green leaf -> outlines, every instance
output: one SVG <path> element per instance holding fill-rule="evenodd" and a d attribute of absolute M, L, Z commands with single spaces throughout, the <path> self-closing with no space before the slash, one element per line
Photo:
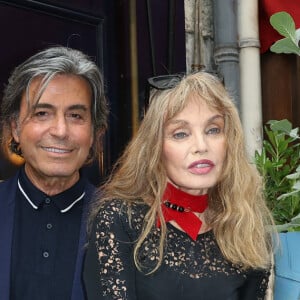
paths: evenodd
<path fill-rule="evenodd" d="M 278 31 L 281 35 L 292 40 L 295 44 L 296 42 L 296 37 L 295 30 L 296 32 L 295 23 L 293 19 L 289 13 L 283 11 L 273 14 L 270 18 L 270 22 L 274 29 Z"/>
<path fill-rule="evenodd" d="M 299 135 L 298 131 L 299 133 L 299 128 L 295 128 L 291 130 L 289 134 L 292 138 L 299 139 Z"/>
<path fill-rule="evenodd" d="M 282 131 L 288 134 L 289 134 L 292 129 L 292 125 L 291 122 L 286 119 L 282 119 L 284 120 L 278 120 L 280 121 L 275 120 L 269 121 L 268 124 L 270 124 L 270 129 L 271 127 L 272 131 Z"/>
<path fill-rule="evenodd" d="M 292 218 L 291 221 L 292 224 L 296 224 L 300 225 L 300 214 L 298 214 L 298 215 Z"/>
<path fill-rule="evenodd" d="M 284 38 L 275 42 L 270 48 L 271 51 L 275 53 L 282 53 L 289 54 L 294 53 L 292 54 L 300 55 L 300 50 L 298 46 L 295 41 L 294 41 L 289 38 Z"/>
<path fill-rule="evenodd" d="M 300 181 L 298 181 L 293 185 L 293 189 L 298 190 L 296 191 L 300 191 Z M 299 176 L 298 177 L 299 179 Z"/>
<path fill-rule="evenodd" d="M 277 225 L 276 226 L 278 232 L 288 231 L 288 230 L 291 225 L 290 223 L 285 223 L 287 224 Z"/>
<path fill-rule="evenodd" d="M 296 29 L 295 33 L 296 41 L 299 45 L 300 35 L 300 28 L 299 28 L 297 29 Z"/>
<path fill-rule="evenodd" d="M 286 176 L 288 179 L 294 180 L 299 178 L 300 174 L 296 172 L 297 173 L 293 173 Z"/>
<path fill-rule="evenodd" d="M 288 230 L 288 232 L 295 232 L 298 231 L 296 232 L 300 231 L 300 226 L 290 226 Z"/>
<path fill-rule="evenodd" d="M 266 139 L 263 142 L 263 146 L 260 152 L 258 150 L 255 154 L 255 162 L 258 170 L 263 177 L 264 183 L 264 193 L 266 198 L 266 202 L 274 217 L 276 224 L 281 225 L 280 230 L 296 231 L 300 229 L 300 224 L 293 224 L 291 220 L 300 213 L 300 143 L 296 140 L 300 140 L 298 128 L 292 128 L 291 121 L 285 120 L 271 120 L 264 127 Z"/>
<path fill-rule="evenodd" d="M 285 193 L 279 196 L 277 199 L 280 200 L 284 199 L 298 193 L 300 191 L 296 190 L 288 193 Z"/>
<path fill-rule="evenodd" d="M 300 37 L 300 33 L 299 29 L 296 30 L 294 21 L 292 17 L 289 13 L 283 11 L 273 14 L 270 18 L 270 23 L 277 32 L 286 38 L 284 38 L 275 42 L 270 48 L 271 51 L 277 53 L 292 53 L 300 55 L 299 43 Z"/>

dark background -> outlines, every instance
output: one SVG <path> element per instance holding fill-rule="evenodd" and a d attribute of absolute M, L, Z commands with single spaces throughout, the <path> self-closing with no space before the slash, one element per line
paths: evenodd
<path fill-rule="evenodd" d="M 110 104 L 111 111 L 108 131 L 105 138 L 103 165 L 99 165 L 95 162 L 89 167 L 85 169 L 91 181 L 97 185 L 103 180 L 133 134 L 131 93 L 132 73 L 130 54 L 130 25 L 134 20 L 130 14 L 130 7 L 135 1 L 125 0 L 90 0 L 34 1 L 16 0 L 0 1 L 0 29 L 1 37 L 0 58 L 1 62 L 0 75 L 0 94 L 2 100 L 2 90 L 13 68 L 38 51 L 53 45 L 60 45 L 67 46 L 81 50 L 93 58 L 104 74 L 106 91 Z M 145 95 L 146 79 L 151 76 L 185 71 L 185 51 L 184 0 L 136 0 L 135 17 L 136 15 L 137 71 L 139 118 L 141 118 L 145 102 Z M 15 173 L 17 167 L 7 160 L 4 155 L 0 153 L 0 179 L 6 179 Z"/>

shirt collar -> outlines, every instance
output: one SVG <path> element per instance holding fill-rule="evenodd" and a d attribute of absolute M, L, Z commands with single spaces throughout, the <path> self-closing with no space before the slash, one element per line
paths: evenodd
<path fill-rule="evenodd" d="M 18 187 L 21 193 L 24 197 L 35 210 L 39 209 L 46 202 L 50 200 L 52 202 L 56 205 L 62 214 L 70 210 L 76 203 L 81 201 L 84 197 L 85 193 L 86 179 L 81 175 L 78 182 L 68 189 L 58 194 L 53 196 L 49 196 L 34 186 L 26 175 L 24 167 L 22 167 L 20 173 L 18 180 Z"/>

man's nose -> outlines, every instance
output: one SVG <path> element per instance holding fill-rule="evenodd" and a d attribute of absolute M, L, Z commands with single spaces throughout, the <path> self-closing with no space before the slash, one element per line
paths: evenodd
<path fill-rule="evenodd" d="M 54 118 L 53 118 L 50 130 L 50 133 L 54 136 L 61 138 L 65 138 L 68 134 L 68 124 L 66 119 L 64 115 L 59 115 Z"/>

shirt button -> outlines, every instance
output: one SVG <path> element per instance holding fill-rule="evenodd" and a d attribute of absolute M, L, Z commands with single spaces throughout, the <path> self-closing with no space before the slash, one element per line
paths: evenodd
<path fill-rule="evenodd" d="M 53 227 L 51 223 L 48 223 L 46 226 L 48 230 L 49 228 L 49 230 L 53 228 L 51 227 Z"/>
<path fill-rule="evenodd" d="M 45 201 L 46 204 L 50 204 L 51 200 L 50 198 L 46 198 Z"/>
<path fill-rule="evenodd" d="M 49 256 L 49 252 L 45 251 L 43 253 L 43 257 L 46 258 L 50 257 Z"/>

